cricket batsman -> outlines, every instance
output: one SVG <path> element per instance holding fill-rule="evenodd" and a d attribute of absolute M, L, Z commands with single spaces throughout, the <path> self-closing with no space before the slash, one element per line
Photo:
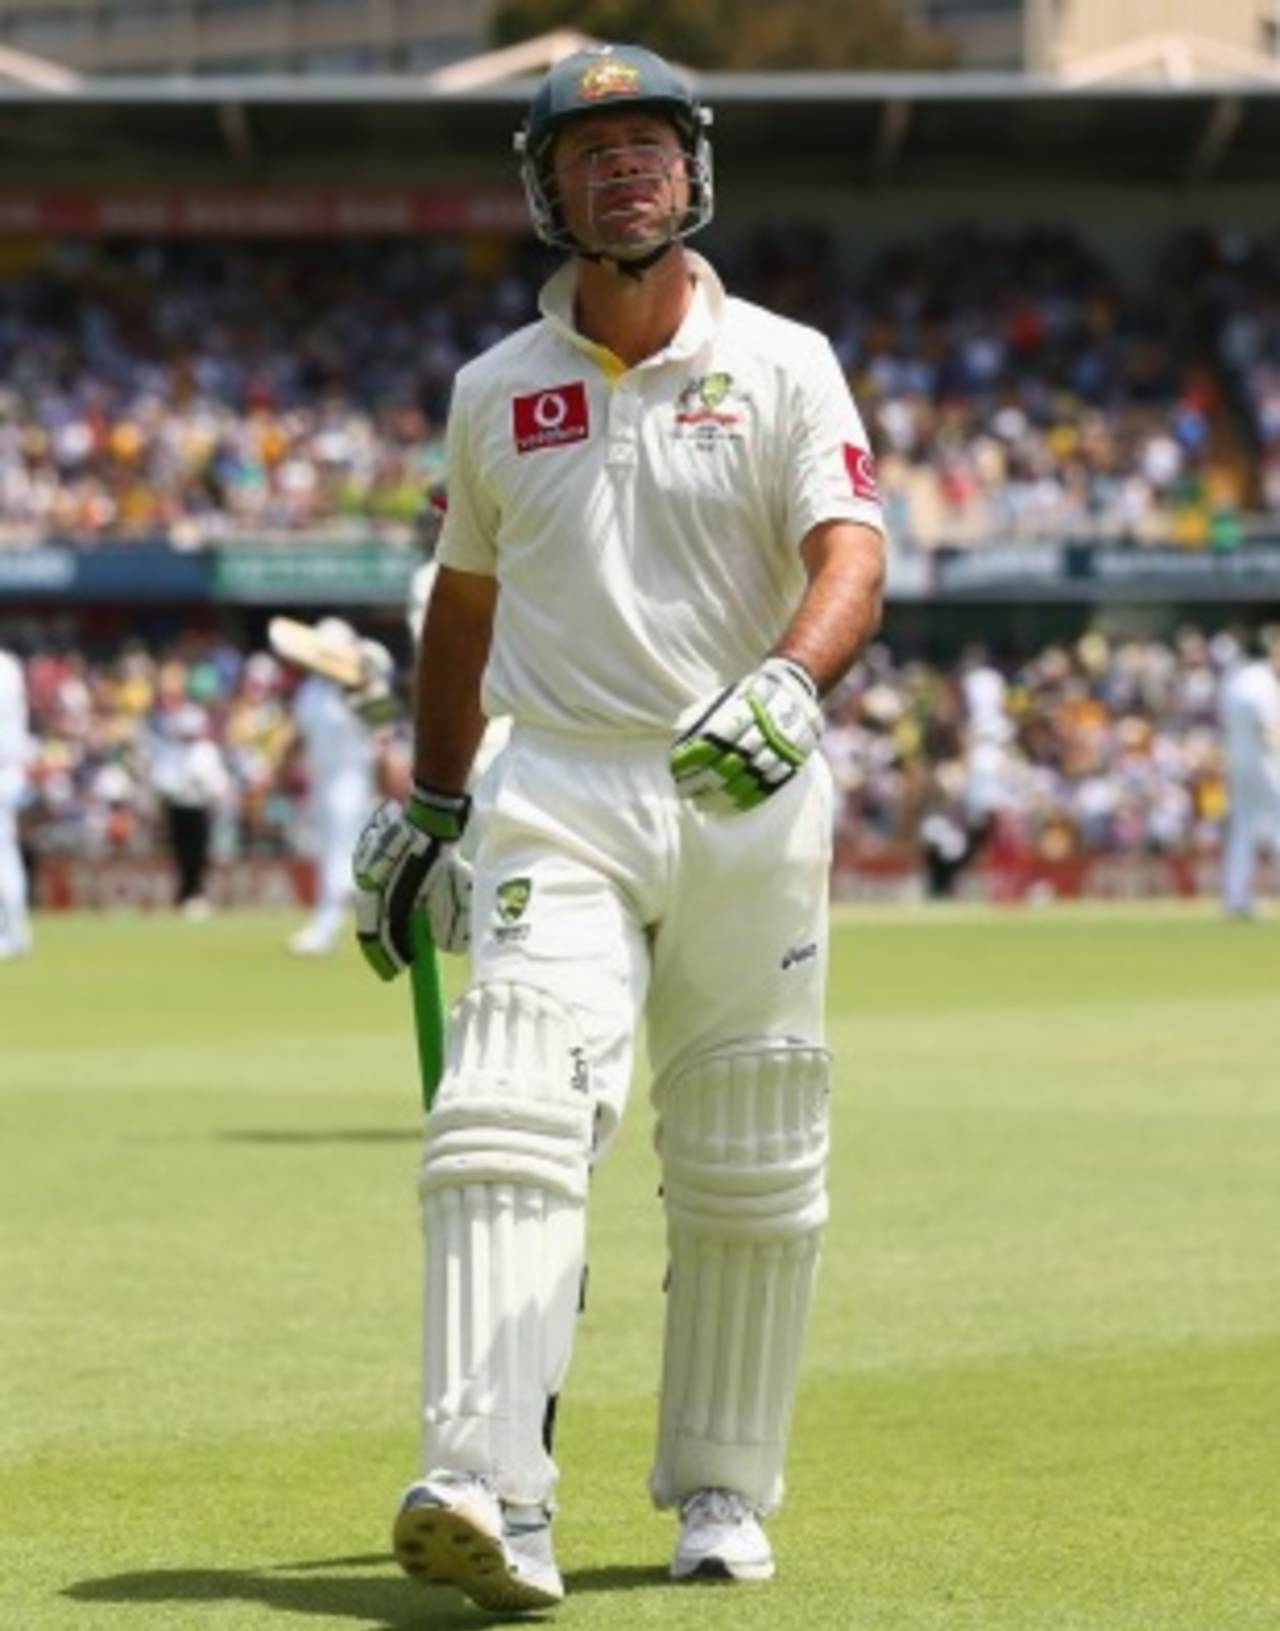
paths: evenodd
<path fill-rule="evenodd" d="M 819 333 L 727 295 L 711 266 L 685 243 L 713 214 L 709 115 L 665 61 L 636 46 L 608 46 L 566 57 L 538 88 L 516 142 L 535 228 L 567 261 L 541 292 L 541 318 L 465 366 L 456 379 L 447 437 L 448 503 L 417 670 L 414 785 L 405 807 L 370 824 L 356 851 L 359 939 L 373 968 L 390 978 L 412 958 L 409 920 L 419 893 L 477 819 L 469 986 L 451 1014 L 445 1070 L 427 1122 L 420 1184 L 426 1245 L 422 1476 L 407 1489 L 393 1529 L 397 1559 L 415 1578 L 455 1584 L 489 1611 L 546 1609 L 565 1594 L 550 1539 L 556 1477 L 550 1435 L 582 1295 L 588 1171 L 609 1146 L 626 1107 L 637 1027 L 646 1023 L 670 1262 L 652 1499 L 677 1515 L 672 1575 L 762 1582 L 775 1572 L 764 1522 L 777 1506 L 826 1202 L 830 1062 L 823 1029 L 833 788 L 817 746 L 824 695 L 848 669 L 879 621 L 883 567 L 882 519 L 865 432 L 830 346 Z M 511 741 L 471 803 L 464 789 L 486 716 L 510 715 Z"/>

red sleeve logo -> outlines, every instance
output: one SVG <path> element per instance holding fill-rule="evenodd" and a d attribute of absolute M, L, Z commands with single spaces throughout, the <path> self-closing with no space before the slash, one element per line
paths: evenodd
<path fill-rule="evenodd" d="M 859 500 L 879 504 L 880 496 L 873 459 L 870 451 L 850 444 L 843 444 L 843 456 L 854 497 Z"/>
<path fill-rule="evenodd" d="M 585 384 L 579 381 L 513 398 L 513 431 L 517 452 L 523 453 L 585 440 L 590 432 Z"/>

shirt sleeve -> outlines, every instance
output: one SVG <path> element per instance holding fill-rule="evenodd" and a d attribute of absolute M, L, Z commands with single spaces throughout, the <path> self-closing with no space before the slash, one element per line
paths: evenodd
<path fill-rule="evenodd" d="M 874 461 L 864 427 L 832 348 L 821 336 L 792 374 L 785 477 L 785 515 L 788 538 L 796 547 L 816 524 L 835 520 L 849 520 L 885 531 Z"/>
<path fill-rule="evenodd" d="M 446 482 L 447 506 L 435 558 L 441 564 L 457 570 L 488 576 L 495 575 L 498 510 L 484 485 L 473 456 L 472 404 L 464 385 L 464 375 L 459 375 L 455 383 L 446 434 Z"/>

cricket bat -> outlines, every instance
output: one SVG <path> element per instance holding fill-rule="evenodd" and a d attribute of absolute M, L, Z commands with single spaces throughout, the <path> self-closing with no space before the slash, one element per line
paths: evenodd
<path fill-rule="evenodd" d="M 431 936 L 426 912 L 419 907 L 411 914 L 411 933 L 415 956 L 409 970 L 419 1062 L 421 1087 L 424 1110 L 430 1109 L 443 1072 L 446 1011 L 437 955 Z"/>
<path fill-rule="evenodd" d="M 345 688 L 358 688 L 366 679 L 364 655 L 358 646 L 341 646 L 319 634 L 316 628 L 293 618 L 278 615 L 271 618 L 267 630 L 269 644 L 277 656 L 309 672 L 330 680 Z"/>

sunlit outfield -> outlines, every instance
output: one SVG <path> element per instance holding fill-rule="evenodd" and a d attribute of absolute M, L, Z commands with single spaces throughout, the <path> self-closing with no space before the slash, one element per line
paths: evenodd
<path fill-rule="evenodd" d="M 986 914 L 969 909 L 853 912 L 837 926 L 831 1018 L 838 1068 L 834 1206 L 790 1469 L 790 1500 L 773 1525 L 780 1575 L 772 1587 L 674 1587 L 664 1580 L 671 1520 L 650 1510 L 644 1490 L 654 1410 L 662 1276 L 661 1222 L 642 1090 L 620 1147 L 598 1177 L 592 1211 L 592 1291 L 561 1423 L 558 1549 L 571 1593 L 557 1624 L 842 1631 L 1276 1631 L 1280 1606 L 1280 920 L 1226 925 L 1205 908 L 1100 907 Z M 0 1626 L 5 1631 L 460 1627 L 492 1623 L 458 1599 L 402 1580 L 387 1556 L 387 1524 L 400 1488 L 415 1470 L 418 1298 L 416 1099 L 407 992 L 364 978 L 353 955 L 301 964 L 284 953 L 287 919 L 232 915 L 198 927 L 155 918 L 45 918 L 34 960 L 0 967 L 0 1214 Z"/>

